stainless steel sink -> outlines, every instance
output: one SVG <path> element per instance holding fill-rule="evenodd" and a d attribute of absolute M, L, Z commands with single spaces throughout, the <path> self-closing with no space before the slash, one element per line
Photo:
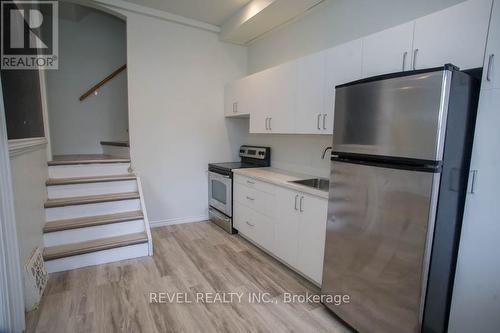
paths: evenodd
<path fill-rule="evenodd" d="M 327 179 L 319 178 L 315 178 L 313 179 L 308 179 L 292 181 L 289 182 L 298 184 L 317 189 L 328 192 L 329 190 L 329 180 Z"/>

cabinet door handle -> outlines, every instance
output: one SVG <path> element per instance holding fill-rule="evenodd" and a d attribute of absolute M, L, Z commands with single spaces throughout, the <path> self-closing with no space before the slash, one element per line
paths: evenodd
<path fill-rule="evenodd" d="M 269 130 L 272 130 L 271 123 L 272 117 L 270 117 L 269 120 Z"/>
<path fill-rule="evenodd" d="M 255 199 L 251 197 L 247 196 L 246 195 L 246 199 L 251 200 L 249 201 L 254 201 Z"/>
<path fill-rule="evenodd" d="M 236 113 L 237 111 L 237 102 L 234 102 L 233 105 L 233 112 Z"/>
<path fill-rule="evenodd" d="M 244 222 L 251 227 L 252 227 L 256 226 L 248 221 Z"/>
<path fill-rule="evenodd" d="M 299 208 L 300 212 L 303 212 L 303 210 L 302 206 L 304 197 L 302 196 L 301 196 L 299 205 L 300 209 Z"/>
<path fill-rule="evenodd" d="M 486 77 L 486 79 L 489 83 L 491 80 L 491 74 L 493 63 L 494 58 L 494 54 L 490 54 L 488 60 L 487 72 Z"/>
<path fill-rule="evenodd" d="M 265 121 L 265 129 L 268 130 L 268 119 L 266 116 Z"/>
<path fill-rule="evenodd" d="M 297 207 L 298 195 L 295 196 L 294 208 L 297 212 L 298 209 Z"/>
<path fill-rule="evenodd" d="M 321 114 L 318 114 L 317 117 L 317 129 L 320 130 L 321 130 L 320 125 L 320 120 Z"/>
<path fill-rule="evenodd" d="M 417 55 L 419 50 L 417 47 L 414 51 L 413 60 L 413 70 L 416 70 L 416 65 Z"/>
<path fill-rule="evenodd" d="M 327 114 L 324 114 L 323 117 L 323 129 L 326 130 L 327 129 L 326 126 L 326 120 Z"/>
<path fill-rule="evenodd" d="M 406 60 L 408 52 L 406 50 L 403 54 L 402 65 L 402 71 L 405 71 L 405 68 Z"/>
<path fill-rule="evenodd" d="M 478 170 L 472 170 L 470 171 L 469 180 L 468 193 L 473 194 L 475 193 L 475 185 L 478 172 Z"/>

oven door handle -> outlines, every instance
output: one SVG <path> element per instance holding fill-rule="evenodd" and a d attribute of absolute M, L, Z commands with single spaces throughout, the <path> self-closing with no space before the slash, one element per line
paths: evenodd
<path fill-rule="evenodd" d="M 228 175 L 225 175 L 211 171 L 208 172 L 209 176 L 209 177 L 214 178 L 221 178 L 230 179 L 232 178 Z"/>

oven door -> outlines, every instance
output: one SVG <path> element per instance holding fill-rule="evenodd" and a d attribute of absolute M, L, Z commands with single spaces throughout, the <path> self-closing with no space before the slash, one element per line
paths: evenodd
<path fill-rule="evenodd" d="M 209 205 L 215 208 L 230 217 L 232 217 L 232 180 L 230 176 L 224 175 L 209 171 L 208 174 L 208 187 L 209 185 L 208 197 Z"/>

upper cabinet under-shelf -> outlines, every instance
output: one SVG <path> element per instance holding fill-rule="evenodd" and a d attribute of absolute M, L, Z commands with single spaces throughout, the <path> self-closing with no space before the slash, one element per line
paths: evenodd
<path fill-rule="evenodd" d="M 366 77 L 402 71 L 442 66 L 447 63 L 451 63 L 462 69 L 478 68 L 483 66 L 492 0 L 470 0 L 443 10 L 395 27 L 265 70 L 228 84 L 225 90 L 225 115 L 229 117 L 242 115 L 250 117 L 250 133 L 315 134 L 333 134 L 335 86 Z M 489 83 L 493 86 L 491 77 L 498 72 L 491 61 Z M 493 49 L 489 53 L 494 54 L 498 45 L 491 43 Z M 490 40 L 496 34 L 490 26 Z"/>

